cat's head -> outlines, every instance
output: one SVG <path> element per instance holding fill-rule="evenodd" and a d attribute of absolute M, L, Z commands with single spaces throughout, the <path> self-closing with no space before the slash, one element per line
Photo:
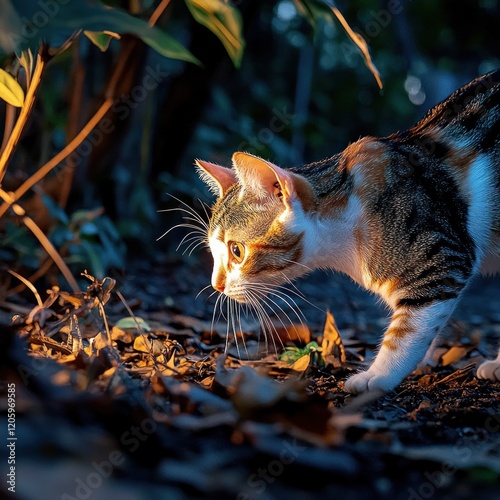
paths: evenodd
<path fill-rule="evenodd" d="M 251 302 L 252 298 L 263 296 L 267 287 L 277 286 L 305 273 L 307 269 L 304 264 L 306 249 L 305 226 L 307 222 L 307 212 L 313 208 L 315 201 L 311 187 L 305 178 L 252 155 L 239 152 L 232 155 L 233 169 L 200 160 L 195 161 L 200 176 L 218 197 L 213 207 L 208 234 L 209 245 L 214 259 L 212 285 L 215 289 L 240 302 Z"/>

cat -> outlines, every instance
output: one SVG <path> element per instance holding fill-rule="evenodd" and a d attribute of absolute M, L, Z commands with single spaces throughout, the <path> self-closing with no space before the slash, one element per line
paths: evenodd
<path fill-rule="evenodd" d="M 374 361 L 367 370 L 353 375 L 345 381 L 345 389 L 355 394 L 373 389 L 392 390 L 418 366 L 447 322 L 467 286 L 475 275 L 500 271 L 500 69 L 473 80 L 434 107 L 411 129 L 380 138 L 365 137 L 349 145 L 343 152 L 317 162 L 293 168 L 281 168 L 266 160 L 244 152 L 236 152 L 232 158 L 233 169 L 200 160 L 195 162 L 199 175 L 217 195 L 208 226 L 208 242 L 214 261 L 211 283 L 215 290 L 240 303 L 250 303 L 265 299 L 263 288 L 276 289 L 313 269 L 333 269 L 345 273 L 365 288 L 380 295 L 392 310 L 392 317 Z M 500 381 L 500 350 L 497 359 L 483 362 L 477 369 L 477 377 Z"/>

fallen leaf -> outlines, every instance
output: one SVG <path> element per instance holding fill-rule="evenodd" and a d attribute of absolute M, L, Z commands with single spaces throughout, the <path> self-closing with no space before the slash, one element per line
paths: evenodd
<path fill-rule="evenodd" d="M 265 409 L 269 409 L 275 405 L 280 401 L 285 399 L 293 401 L 304 398 L 305 394 L 304 389 L 306 382 L 296 379 L 289 379 L 281 383 L 271 378 L 260 375 L 254 369 L 249 366 L 243 366 L 237 369 L 229 369 L 225 368 L 226 355 L 222 355 L 217 358 L 217 368 L 214 380 L 214 385 L 224 389 L 238 412 L 244 417 L 248 417 Z"/>
<path fill-rule="evenodd" d="M 449 365 L 459 360 L 469 352 L 470 348 L 467 348 L 459 346 L 452 346 L 448 351 L 441 356 L 441 361 L 443 366 Z"/>
<path fill-rule="evenodd" d="M 106 335 L 101 332 L 94 337 L 92 345 L 94 351 L 97 351 L 106 347 L 110 345 L 106 337 Z"/>
<path fill-rule="evenodd" d="M 129 329 L 125 330 L 119 327 L 113 326 L 111 333 L 111 337 L 113 341 L 120 341 L 126 344 L 130 344 L 135 341 L 136 335 L 135 330 Z"/>
<path fill-rule="evenodd" d="M 150 353 L 152 348 L 151 343 L 148 338 L 147 335 L 140 335 L 135 338 L 133 346 L 134 350 L 141 352 Z"/>
<path fill-rule="evenodd" d="M 311 354 L 305 354 L 295 361 L 291 367 L 293 370 L 301 372 L 305 371 L 309 366 L 311 362 Z"/>
<path fill-rule="evenodd" d="M 344 347 L 341 336 L 336 324 L 333 314 L 329 311 L 327 311 L 325 324 L 323 332 L 322 351 L 323 358 L 327 361 L 327 357 L 333 356 L 342 364 L 346 362 L 346 356 Z"/>

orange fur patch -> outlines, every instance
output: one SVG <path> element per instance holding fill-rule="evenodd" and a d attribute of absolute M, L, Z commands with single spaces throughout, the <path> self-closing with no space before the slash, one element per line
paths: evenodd
<path fill-rule="evenodd" d="M 386 171 L 390 163 L 390 159 L 388 155 L 386 146 L 382 143 L 371 137 L 366 137 L 348 146 L 344 151 L 343 156 L 346 160 L 346 166 L 349 171 L 354 171 L 356 176 L 361 177 L 355 180 L 355 194 L 362 200 L 373 193 L 382 191 L 386 185 Z M 358 169 L 359 165 L 362 168 Z"/>
<path fill-rule="evenodd" d="M 314 210 L 316 208 L 317 202 L 312 189 L 308 181 L 301 176 L 293 174 L 293 183 L 295 191 L 302 205 L 304 211 L 307 212 Z"/>

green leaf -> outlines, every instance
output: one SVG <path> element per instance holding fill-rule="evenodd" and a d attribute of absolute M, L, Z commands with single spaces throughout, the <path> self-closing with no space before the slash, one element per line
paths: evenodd
<path fill-rule="evenodd" d="M 288 347 L 280 354 L 279 358 L 280 360 L 289 364 L 293 364 L 296 360 L 303 356 L 302 350 L 298 348 L 294 347 Z"/>
<path fill-rule="evenodd" d="M 58 220 L 64 224 L 68 224 L 69 220 L 67 215 L 63 208 L 49 195 L 43 194 L 41 197 L 44 204 L 50 215 Z"/>
<path fill-rule="evenodd" d="M 283 351 L 279 357 L 280 360 L 290 364 L 294 363 L 303 357 L 311 354 L 315 352 L 321 351 L 321 348 L 316 341 L 312 341 L 305 345 L 303 349 L 296 347 L 288 347 Z"/>
<path fill-rule="evenodd" d="M 315 341 L 310 341 L 302 350 L 304 354 L 306 354 L 318 351 L 321 351 L 321 349 L 317 342 Z"/>
<path fill-rule="evenodd" d="M 196 21 L 211 30 L 222 42 L 232 60 L 235 67 L 239 67 L 242 59 L 245 43 L 242 34 L 242 19 L 239 11 L 224 1 L 220 0 L 185 0 L 186 4 Z"/>
<path fill-rule="evenodd" d="M 124 317 L 118 321 L 114 326 L 123 330 L 132 329 L 137 329 L 138 327 L 147 332 L 151 331 L 151 328 L 147 322 L 143 318 L 139 317 Z"/>
<path fill-rule="evenodd" d="M 0 98 L 12 105 L 16 107 L 21 107 L 24 102 L 24 92 L 22 88 L 15 78 L 11 74 L 0 68 Z"/>
<path fill-rule="evenodd" d="M 113 34 L 101 32 L 91 31 L 85 30 L 83 33 L 87 38 L 103 52 L 107 51 L 112 38 L 120 39 L 120 35 L 113 33 Z"/>
<path fill-rule="evenodd" d="M 146 21 L 135 17 L 120 9 L 107 6 L 97 1 L 83 0 L 60 3 L 49 12 L 43 12 L 43 22 L 36 22 L 40 17 L 41 7 L 34 1 L 15 2 L 11 0 L 2 0 L 2 16 L 0 16 L 0 48 L 7 52 L 14 51 L 18 54 L 27 49 L 37 52 L 41 41 L 52 47 L 57 47 L 61 45 L 76 32 L 82 31 L 123 34 L 133 34 L 142 40 L 163 56 L 184 61 L 200 64 L 198 60 L 179 42 L 163 31 L 156 27 L 150 27 Z"/>

